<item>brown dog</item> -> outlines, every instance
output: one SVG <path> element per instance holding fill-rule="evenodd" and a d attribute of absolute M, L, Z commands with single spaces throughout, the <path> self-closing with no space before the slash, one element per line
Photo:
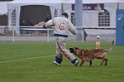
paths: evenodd
<path fill-rule="evenodd" d="M 94 58 L 99 59 L 103 60 L 102 61 L 101 64 L 102 66 L 105 61 L 105 67 L 107 64 L 108 59 L 105 58 L 105 57 L 107 53 L 108 52 L 112 51 L 113 46 L 114 42 L 113 40 L 112 43 L 109 49 L 110 50 L 98 49 L 94 49 L 90 50 L 84 49 L 80 49 L 76 47 L 74 47 L 69 49 L 71 53 L 75 54 L 77 56 L 82 60 L 80 64 L 81 67 L 82 65 L 85 61 L 88 61 L 90 63 L 90 67 L 92 65 L 92 61 Z"/>

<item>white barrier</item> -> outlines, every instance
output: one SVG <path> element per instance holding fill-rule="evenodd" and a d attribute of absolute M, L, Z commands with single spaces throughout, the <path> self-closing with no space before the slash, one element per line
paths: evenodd
<path fill-rule="evenodd" d="M 115 27 L 110 27 L 108 28 L 104 27 L 106 28 L 101 28 L 96 26 L 88 27 L 89 26 L 85 26 L 81 27 L 83 26 L 78 26 L 77 30 L 78 29 L 79 30 L 83 30 L 84 29 L 87 33 L 89 35 L 93 35 L 100 32 L 101 33 L 101 31 L 105 31 L 102 33 L 106 34 L 104 32 L 110 31 L 114 31 L 115 34 Z M 46 30 L 46 31 L 47 36 L 43 37 L 45 36 L 42 37 L 41 35 L 40 37 L 44 39 L 44 41 L 50 42 L 51 41 L 53 40 L 53 36 L 50 36 L 50 31 L 54 29 L 46 29 L 40 27 L 36 27 L 36 28 L 32 26 L 18 26 L 21 27 L 19 30 L 32 31 L 43 31 L 41 30 L 45 31 Z M 12 30 L 12 36 L 8 37 L 11 38 L 12 43 L 13 42 L 21 40 L 20 41 L 25 41 L 20 39 L 22 38 L 20 37 L 22 36 L 16 36 L 15 34 L 15 30 L 17 30 L 16 27 L 12 27 L 14 28 L 9 28 L 9 30 Z M 75 35 L 74 37 L 71 33 L 69 36 L 69 39 L 71 37 L 71 40 L 69 41 L 74 41 L 72 39 L 74 39 Z M 9 27 L 7 26 L 0 26 L 0 31 L 2 28 L 2 31 L 5 27 Z M 25 36 L 28 37 L 25 39 L 29 38 L 28 42 L 30 39 L 30 37 Z M 35 36 L 33 37 L 38 37 L 36 36 Z M 18 37 L 19 39 L 20 40 L 17 39 Z M 99 32 L 97 32 L 98 30 Z M 6 37 L 5 35 L 4 37 Z M 91 37 L 92 39 L 92 36 Z M 51 39 L 52 37 L 52 40 Z"/>

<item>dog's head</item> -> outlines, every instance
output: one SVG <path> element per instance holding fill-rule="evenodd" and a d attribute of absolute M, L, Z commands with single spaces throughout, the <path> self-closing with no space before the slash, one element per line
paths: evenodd
<path fill-rule="evenodd" d="M 80 48 L 76 47 L 72 47 L 74 48 L 69 48 L 70 52 L 75 54 L 75 51 Z"/>

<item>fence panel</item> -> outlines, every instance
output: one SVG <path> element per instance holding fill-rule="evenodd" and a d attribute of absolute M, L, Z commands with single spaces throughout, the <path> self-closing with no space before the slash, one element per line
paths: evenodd
<path fill-rule="evenodd" d="M 28 28 L 30 27 L 26 28 L 20 29 L 20 36 L 16 36 L 16 34 L 14 28 L 9 28 L 6 26 L 0 26 L 0 42 L 52 42 L 54 41 L 53 30 L 54 29 L 50 29 L 34 28 Z M 86 36 L 84 32 L 81 33 L 84 33 L 82 37 L 82 41 L 80 41 L 76 40 L 77 35 L 76 37 L 76 35 L 71 35 L 73 34 L 69 33 L 69 36 L 67 40 L 69 42 L 95 42 L 96 40 L 96 36 L 99 35 L 101 40 L 101 41 L 105 42 L 109 42 L 113 40 L 115 40 L 116 36 L 116 32 L 115 29 L 111 28 L 113 29 L 102 29 L 104 28 L 100 29 L 101 28 L 96 29 L 97 27 L 95 29 L 90 27 L 90 29 L 87 27 L 88 28 L 84 27 L 79 29 L 83 31 L 84 29 L 87 35 Z"/>

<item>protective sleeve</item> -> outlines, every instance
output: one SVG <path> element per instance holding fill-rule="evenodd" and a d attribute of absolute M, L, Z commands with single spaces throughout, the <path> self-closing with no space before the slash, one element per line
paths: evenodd
<path fill-rule="evenodd" d="M 52 28 L 50 27 L 54 26 L 54 19 L 53 19 L 49 20 L 49 21 L 45 23 L 45 26 L 48 28 Z"/>

